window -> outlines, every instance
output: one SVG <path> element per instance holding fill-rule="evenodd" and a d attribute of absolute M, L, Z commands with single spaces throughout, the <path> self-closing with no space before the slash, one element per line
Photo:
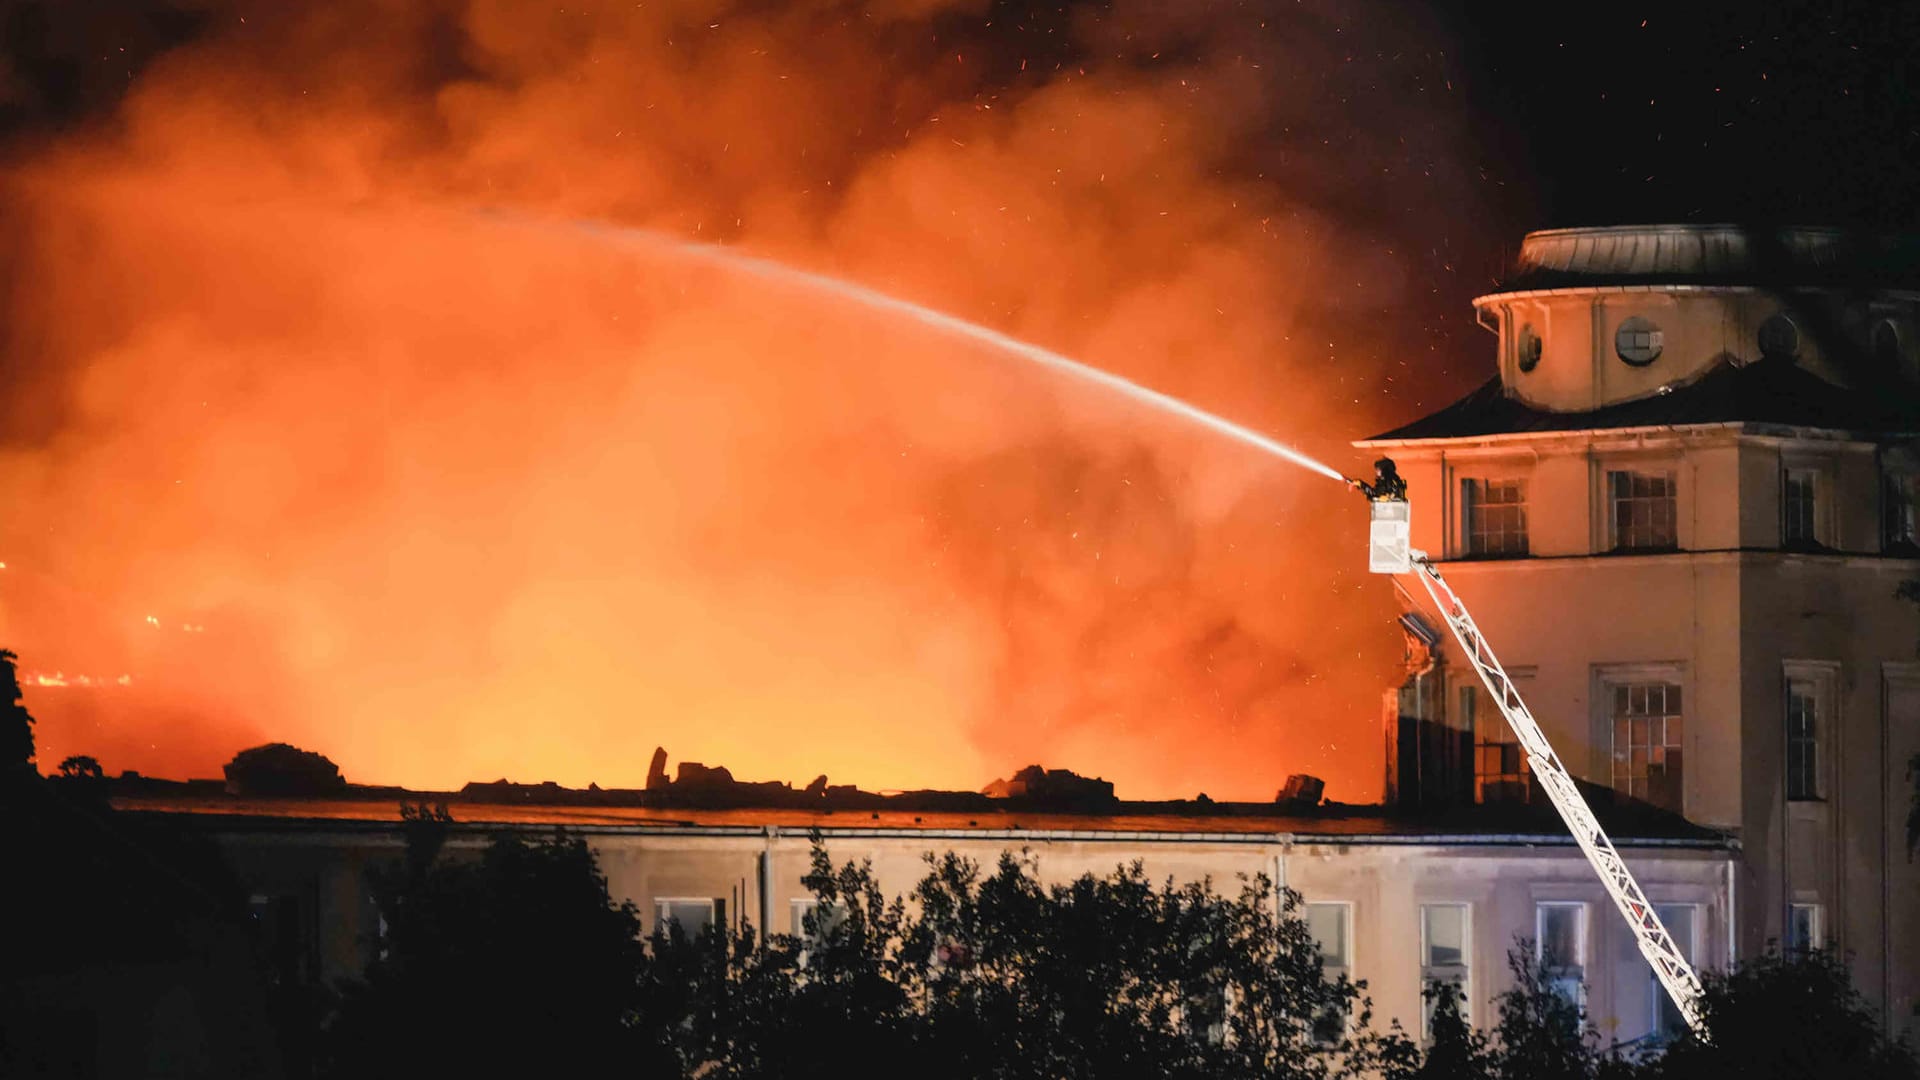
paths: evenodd
<path fill-rule="evenodd" d="M 1916 514 L 1916 497 L 1920 495 L 1920 484 L 1915 474 L 1904 472 L 1888 472 L 1883 476 L 1883 549 L 1890 553 L 1909 555 L 1920 554 L 1920 523 Z"/>
<path fill-rule="evenodd" d="M 1656 914 L 1686 961 L 1692 964 L 1697 953 L 1696 928 L 1698 924 L 1698 906 L 1689 904 L 1655 904 Z M 1647 969 L 1653 1005 L 1653 1037 L 1662 1042 L 1670 1041 L 1688 1031 L 1688 1024 L 1650 965 Z"/>
<path fill-rule="evenodd" d="M 1304 905 L 1307 929 L 1317 944 L 1321 956 L 1323 973 L 1329 981 L 1338 981 L 1341 977 L 1350 976 L 1351 956 L 1352 905 L 1346 902 L 1312 902 Z M 1313 1024 L 1315 1039 L 1323 1044 L 1337 1042 L 1351 1023 L 1351 1014 L 1344 1011 L 1329 1009 L 1326 1015 L 1316 1017 Z"/>
<path fill-rule="evenodd" d="M 1464 904 L 1428 904 L 1421 907 L 1421 985 L 1439 981 L 1453 982 L 1461 987 L 1464 995 L 1468 993 L 1469 907 Z M 1423 998 L 1421 1037 L 1430 1039 L 1433 1001 Z M 1471 997 L 1462 1003 L 1463 1014 Z"/>
<path fill-rule="evenodd" d="M 1612 731 L 1611 786 L 1620 793 L 1678 812 L 1682 809 L 1682 787 L 1683 723 L 1681 686 L 1670 682 L 1615 683 L 1608 687 Z"/>
<path fill-rule="evenodd" d="M 1520 330 L 1517 341 L 1517 361 L 1519 370 L 1523 373 L 1531 372 L 1538 366 L 1543 352 L 1543 340 L 1530 324 L 1524 324 Z"/>
<path fill-rule="evenodd" d="M 1621 551 L 1671 550 L 1677 547 L 1676 485 L 1674 471 L 1644 472 L 1617 470 L 1608 473 L 1613 549 Z"/>
<path fill-rule="evenodd" d="M 1782 520 L 1782 546 L 1789 548 L 1811 548 L 1819 545 L 1817 523 L 1818 470 L 1803 468 L 1788 468 L 1783 471 Z"/>
<path fill-rule="evenodd" d="M 1544 902 L 1536 905 L 1535 960 L 1540 966 L 1548 989 L 1579 1010 L 1584 1008 L 1584 969 L 1586 926 L 1586 904 L 1578 902 Z"/>
<path fill-rule="evenodd" d="M 1632 316 L 1622 322 L 1616 332 L 1616 351 L 1621 360 L 1633 366 L 1646 366 L 1658 358 L 1663 350 L 1663 333 L 1652 321 L 1640 316 Z"/>
<path fill-rule="evenodd" d="M 1307 928 L 1318 946 L 1324 970 L 1330 979 L 1349 973 L 1350 962 L 1352 905 L 1345 902 L 1312 902 L 1304 905 Z"/>
<path fill-rule="evenodd" d="M 1527 802 L 1530 792 L 1530 777 L 1522 749 L 1503 716 L 1491 708 L 1484 718 L 1476 714 L 1480 687 L 1462 684 L 1459 688 L 1460 727 L 1472 732 L 1474 741 L 1474 781 L 1475 799 L 1477 803 Z"/>
<path fill-rule="evenodd" d="M 818 907 L 819 901 L 813 897 L 802 899 L 791 899 L 790 904 L 791 934 L 796 937 L 807 936 L 806 918 Z"/>
<path fill-rule="evenodd" d="M 837 903 L 828 904 L 824 912 L 820 912 L 821 903 L 818 898 L 794 898 L 790 902 L 790 913 L 791 935 L 817 941 L 830 933 L 846 918 L 846 909 Z M 807 919 L 814 918 L 814 926 L 809 930 Z"/>
<path fill-rule="evenodd" d="M 1816 903 L 1789 903 L 1784 945 L 1785 951 L 1790 955 L 1801 955 L 1822 947 L 1822 907 Z"/>
<path fill-rule="evenodd" d="M 1787 706 L 1786 783 L 1788 799 L 1810 800 L 1819 798 L 1818 769 L 1819 688 L 1813 679 L 1788 679 Z"/>
<path fill-rule="evenodd" d="M 663 898 L 656 901 L 656 931 L 669 934 L 671 926 L 677 926 L 682 934 L 689 938 L 697 938 L 713 927 L 725 925 L 725 899 L 689 898 Z"/>
<path fill-rule="evenodd" d="M 1783 314 L 1776 314 L 1763 321 L 1758 332 L 1758 345 L 1763 359 L 1774 360 L 1793 360 L 1799 353 L 1799 332 L 1792 319 Z"/>
<path fill-rule="evenodd" d="M 1526 481 L 1522 479 L 1493 480 L 1489 479 L 1467 479 L 1462 482 L 1462 504 L 1464 515 L 1464 537 L 1467 555 L 1485 557 L 1526 555 L 1528 551 Z"/>
<path fill-rule="evenodd" d="M 1825 797 L 1823 738 L 1825 732 L 1835 724 L 1835 687 L 1838 675 L 1837 665 L 1821 661 L 1789 660 L 1784 665 L 1784 768 L 1786 797 L 1790 800 L 1817 800 Z"/>

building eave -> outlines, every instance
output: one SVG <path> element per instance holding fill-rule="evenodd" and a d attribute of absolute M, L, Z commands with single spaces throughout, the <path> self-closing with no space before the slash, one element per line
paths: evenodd
<path fill-rule="evenodd" d="M 826 839 L 899 839 L 925 841 L 1056 843 L 1190 844 L 1420 848 L 1425 847 L 1575 848 L 1572 835 L 1543 833 L 1401 832 L 1242 832 L 1117 829 L 925 828 L 842 826 L 719 825 L 687 823 L 543 823 L 475 820 L 451 823 L 452 843 L 467 839 L 480 844 L 503 829 L 547 833 L 558 827 L 580 836 L 627 837 L 726 838 L 759 841 L 770 839 L 804 840 L 816 832 Z M 395 847 L 405 844 L 402 822 L 131 811 L 186 823 L 237 842 L 296 834 L 322 846 L 363 846 L 370 840 L 390 840 Z M 1722 852 L 1739 849 L 1738 839 L 1728 835 L 1684 837 L 1613 836 L 1618 847 Z"/>

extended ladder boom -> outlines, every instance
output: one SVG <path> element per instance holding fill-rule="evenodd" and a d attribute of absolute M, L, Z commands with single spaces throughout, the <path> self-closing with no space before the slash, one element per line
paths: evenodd
<path fill-rule="evenodd" d="M 1546 739 L 1517 690 L 1458 597 L 1424 553 L 1411 552 L 1412 569 L 1426 589 L 1527 754 L 1533 772 L 1634 933 L 1639 949 L 1687 1022 L 1697 1034 L 1703 1030 L 1700 981 L 1590 809 L 1571 776 Z"/>

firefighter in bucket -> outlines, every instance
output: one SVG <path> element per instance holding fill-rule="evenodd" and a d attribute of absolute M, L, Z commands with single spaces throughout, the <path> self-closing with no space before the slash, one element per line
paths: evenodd
<path fill-rule="evenodd" d="M 1410 517 L 1406 481 L 1399 475 L 1393 459 L 1384 457 L 1375 462 L 1376 476 L 1372 483 L 1350 478 L 1346 481 L 1349 487 L 1363 494 L 1370 506 L 1369 551 L 1369 571 L 1390 575 L 1411 571 L 1413 555 L 1411 548 Z"/>

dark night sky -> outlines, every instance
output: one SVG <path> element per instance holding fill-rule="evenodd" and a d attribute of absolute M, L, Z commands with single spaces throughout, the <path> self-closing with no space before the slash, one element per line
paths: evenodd
<path fill-rule="evenodd" d="M 1762 2 L 1715 0 L 1678 4 L 1563 4 L 1445 0 L 1430 7 L 1451 30 L 1449 77 L 1484 124 L 1483 169 L 1489 182 L 1507 187 L 1516 227 L 1649 221 L 1811 220 L 1907 229 L 1920 223 L 1920 111 L 1912 100 L 1920 48 L 1920 3 L 1865 0 Z M 193 5 L 116 3 L 97 0 L 13 0 L 0 4 L 0 42 L 15 86 L 0 93 L 0 136 L 57 126 L 109 107 L 142 63 L 170 45 L 192 39 L 203 20 Z M 1012 17 L 1028 24 L 1058 20 L 1057 12 L 1038 10 Z M 1000 3 L 1002 13 L 1028 5 Z"/>
<path fill-rule="evenodd" d="M 1910 229 L 1920 215 L 1915 161 L 1920 161 L 1920 114 L 1913 101 L 1916 49 L 1920 46 L 1920 4 L 1887 2 L 1711 2 L 1671 5 L 1455 3 L 1466 89 L 1488 129 L 1489 167 L 1522 195 L 1514 206 L 1533 226 L 1659 221 L 1810 221 Z"/>

